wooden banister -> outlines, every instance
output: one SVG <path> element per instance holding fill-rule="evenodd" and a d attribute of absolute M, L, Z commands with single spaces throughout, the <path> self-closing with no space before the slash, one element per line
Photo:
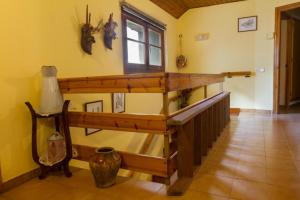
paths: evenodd
<path fill-rule="evenodd" d="M 169 100 L 168 93 L 174 91 L 179 91 L 187 89 L 192 90 L 203 87 L 207 97 L 207 86 L 211 84 L 223 83 L 225 78 L 225 74 L 192 74 L 170 73 L 154 73 L 152 74 L 142 74 L 111 76 L 69 78 L 59 79 L 59 86 L 62 93 L 141 93 L 161 93 L 163 98 L 163 108 L 160 115 L 127 114 L 123 113 L 102 113 L 80 112 L 68 112 L 68 118 L 69 126 L 74 127 L 89 128 L 148 133 L 145 143 L 139 152 L 142 154 L 135 154 L 124 152 L 120 152 L 122 159 L 122 168 L 151 174 L 163 179 L 168 186 L 171 177 L 177 169 L 179 179 L 169 187 L 168 193 L 172 195 L 182 194 L 188 186 L 194 173 L 194 167 L 202 163 L 201 158 L 208 152 L 224 127 L 229 120 L 229 93 L 224 92 L 204 100 L 198 102 L 170 115 L 169 112 L 169 101 L 177 101 L 178 97 L 173 97 Z M 152 140 L 155 134 L 164 136 L 164 148 L 163 157 L 156 157 L 144 155 Z M 79 155 L 76 159 L 88 161 L 96 148 L 79 145 L 73 145 L 78 151 Z"/>
<path fill-rule="evenodd" d="M 213 147 L 213 142 L 216 141 L 225 126 L 229 121 L 229 99 L 230 93 L 224 92 L 206 100 L 202 101 L 192 107 L 187 109 L 182 112 L 178 113 L 168 120 L 168 126 L 177 126 L 177 169 L 178 179 L 174 184 L 169 187 L 168 192 L 169 195 L 182 195 L 187 189 L 192 180 L 194 173 L 195 166 L 199 166 L 202 162 L 202 156 L 207 155 L 209 148 Z"/>
<path fill-rule="evenodd" d="M 252 76 L 256 74 L 250 71 L 238 71 L 236 72 L 225 72 L 221 73 L 224 74 L 222 75 L 228 78 L 236 77 L 243 76 L 241 77 L 245 77 L 247 78 Z"/>
<path fill-rule="evenodd" d="M 116 92 L 125 93 L 165 93 L 173 91 L 182 90 L 192 88 L 196 88 L 211 84 L 217 83 L 224 82 L 224 76 L 221 74 L 192 74 L 170 73 L 154 73 L 152 74 L 142 74 L 122 75 L 89 77 L 69 78 L 59 79 L 59 86 L 62 93 L 118 93 Z"/>

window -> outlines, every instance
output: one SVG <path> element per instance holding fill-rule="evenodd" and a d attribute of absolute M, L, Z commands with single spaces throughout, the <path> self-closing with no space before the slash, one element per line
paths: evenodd
<path fill-rule="evenodd" d="M 122 8 L 122 15 L 123 37 L 123 43 L 124 71 L 126 74 L 133 73 L 162 72 L 165 70 L 164 55 L 164 31 L 165 27 L 144 14 L 133 9 L 123 5 Z"/>

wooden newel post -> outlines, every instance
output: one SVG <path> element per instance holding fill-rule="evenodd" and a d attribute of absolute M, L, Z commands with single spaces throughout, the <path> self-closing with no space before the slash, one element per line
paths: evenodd
<path fill-rule="evenodd" d="M 69 169 L 69 162 L 72 158 L 72 143 L 69 129 L 68 118 L 68 106 L 70 102 L 71 101 L 67 100 L 64 103 L 62 112 L 48 115 L 42 115 L 38 113 L 36 113 L 32 106 L 29 102 L 25 102 L 25 103 L 30 111 L 32 120 L 32 157 L 35 162 L 40 166 L 41 172 L 39 178 L 42 179 L 46 178 L 49 171 L 52 171 L 56 169 L 60 169 L 62 168 L 64 169 L 64 173 L 66 177 L 70 177 L 73 175 L 72 174 Z M 53 118 L 55 119 L 55 123 L 56 131 L 57 131 L 64 135 L 66 147 L 66 154 L 65 158 L 61 161 L 51 166 L 48 166 L 43 164 L 39 161 L 40 157 L 38 153 L 37 144 L 37 123 L 39 118 Z"/>

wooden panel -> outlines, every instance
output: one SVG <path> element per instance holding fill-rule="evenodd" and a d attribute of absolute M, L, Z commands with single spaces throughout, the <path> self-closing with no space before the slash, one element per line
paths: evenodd
<path fill-rule="evenodd" d="M 165 73 L 149 73 L 145 74 L 137 74 L 125 75 L 105 76 L 89 77 L 73 78 L 69 78 L 59 79 L 59 86 L 62 93 L 119 93 L 117 92 L 124 93 L 161 93 L 165 92 Z"/>
<path fill-rule="evenodd" d="M 183 14 L 189 9 L 182 0 L 175 0 L 177 1 L 171 0 L 150 0 L 154 3 L 167 12 L 173 16 L 173 17 L 178 18 Z"/>
<path fill-rule="evenodd" d="M 168 73 L 168 77 L 167 88 L 168 91 L 174 91 L 188 89 L 196 88 L 222 82 L 224 82 L 224 76 L 221 74 L 188 74 L 172 73 Z"/>
<path fill-rule="evenodd" d="M 122 159 L 121 168 L 126 169 L 147 173 L 163 177 L 168 177 L 168 164 L 166 159 L 158 157 L 155 157 L 149 156 L 118 151 L 118 152 L 121 156 Z M 83 161 L 89 161 L 90 159 L 95 153 L 96 148 L 87 146 L 77 145 L 73 145 L 73 146 L 78 152 L 78 157 L 74 158 L 75 159 Z"/>
<path fill-rule="evenodd" d="M 187 5 L 188 5 L 189 8 L 194 8 L 210 6 L 215 5 L 229 3 L 241 1 L 243 0 L 183 0 L 183 2 Z"/>
<path fill-rule="evenodd" d="M 109 130 L 116 130 L 123 131 L 138 132 L 160 134 L 165 134 L 167 131 L 166 118 L 162 115 L 140 115 L 117 113 L 101 113 L 79 112 L 69 112 L 69 127 L 93 128 Z"/>
<path fill-rule="evenodd" d="M 208 6 L 221 4 L 235 2 L 240 1 L 244 1 L 242 0 L 151 0 L 151 1 L 170 14 L 174 17 L 176 18 L 180 18 L 181 14 L 182 15 L 188 10 L 192 8 L 195 8 Z"/>

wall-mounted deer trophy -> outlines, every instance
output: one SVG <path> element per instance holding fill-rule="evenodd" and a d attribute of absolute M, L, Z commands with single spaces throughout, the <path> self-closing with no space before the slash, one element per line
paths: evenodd
<path fill-rule="evenodd" d="M 94 34 L 101 31 L 101 27 L 102 21 L 99 22 L 97 26 L 97 27 L 94 28 L 91 24 L 91 13 L 89 13 L 88 6 L 87 4 L 86 9 L 86 21 L 84 25 L 82 26 L 81 31 L 81 46 L 84 52 L 85 52 L 91 55 L 92 53 L 92 46 L 94 42 L 95 44 L 95 39 L 93 35 Z"/>
<path fill-rule="evenodd" d="M 114 21 L 113 20 L 113 13 L 111 13 L 109 17 L 109 21 L 104 25 L 104 43 L 105 47 L 112 50 L 112 40 L 115 40 L 117 38 L 116 35 L 115 28 L 119 25 Z"/>

